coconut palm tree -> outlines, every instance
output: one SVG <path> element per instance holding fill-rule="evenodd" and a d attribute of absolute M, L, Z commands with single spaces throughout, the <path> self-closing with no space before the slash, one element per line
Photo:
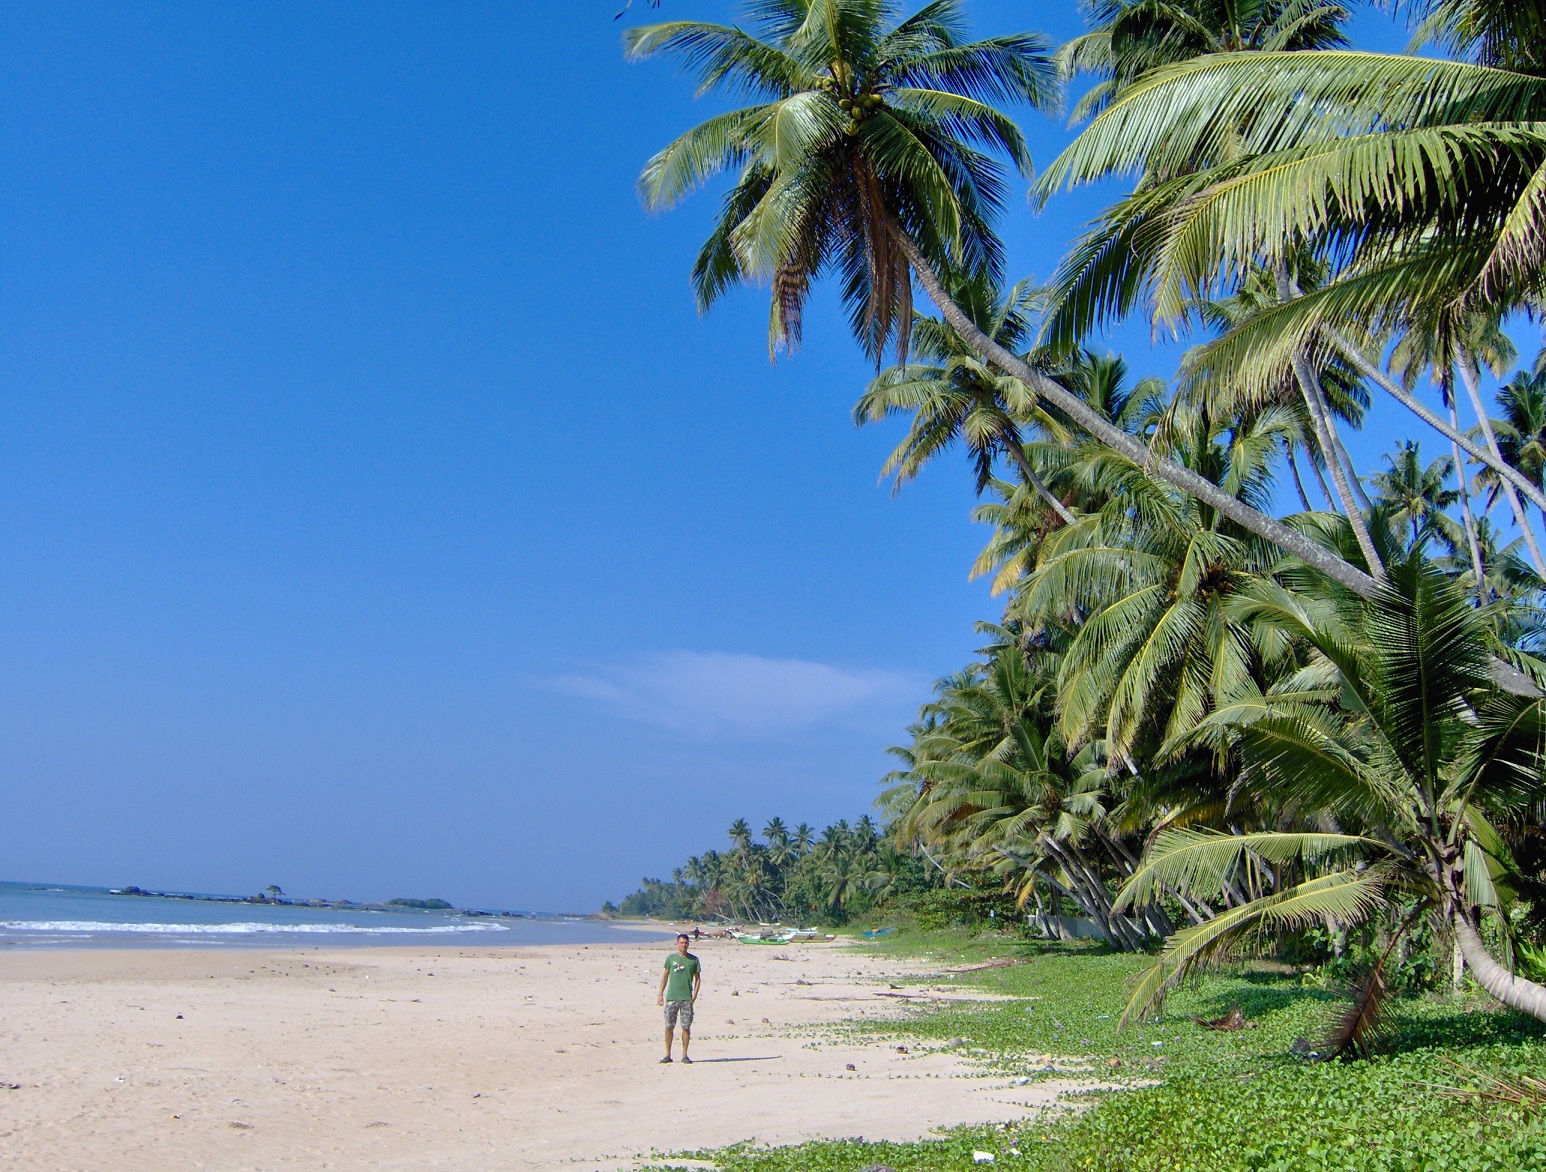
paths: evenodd
<path fill-rule="evenodd" d="M 1160 882 L 1196 898 L 1243 872 L 1270 870 L 1283 879 L 1275 890 L 1175 934 L 1135 989 L 1123 1020 L 1152 1011 L 1187 973 L 1238 952 L 1246 940 L 1317 923 L 1329 915 L 1348 925 L 1411 901 L 1449 926 L 1476 980 L 1499 1002 L 1546 1021 L 1546 988 L 1512 974 L 1489 953 L 1478 930 L 1481 915 L 1508 911 L 1510 861 L 1496 828 L 1499 822 L 1534 810 L 1546 795 L 1546 700 L 1505 693 L 1492 681 L 1485 621 L 1456 583 L 1427 562 L 1418 548 L 1392 565 L 1388 589 L 1374 600 L 1318 600 L 1262 585 L 1244 605 L 1256 621 L 1278 626 L 1315 651 L 1307 670 L 1281 687 L 1214 712 L 1206 724 L 1235 738 L 1245 767 L 1238 788 L 1276 809 L 1280 828 L 1240 834 L 1186 829 L 1163 830 L 1120 896 L 1119 908 L 1150 897 Z M 1363 992 L 1366 1000 L 1378 1000 L 1378 970 Z"/>
<path fill-rule="evenodd" d="M 1409 526 L 1412 544 L 1416 545 L 1429 536 L 1437 536 L 1453 553 L 1461 549 L 1465 538 L 1463 531 L 1445 511 L 1454 505 L 1461 495 L 1457 490 L 1446 488 L 1445 481 L 1453 472 L 1452 461 L 1447 457 L 1440 457 L 1425 467 L 1421 461 L 1419 444 L 1415 441 L 1401 441 L 1394 452 L 1386 457 L 1388 470 L 1374 474 L 1370 479 L 1379 500 L 1392 524 Z"/>
<path fill-rule="evenodd" d="M 945 321 L 919 315 L 912 327 L 911 355 L 923 362 L 910 361 L 879 372 L 856 403 L 853 413 L 856 424 L 877 423 L 897 414 L 911 415 L 910 430 L 885 463 L 881 475 L 895 474 L 895 489 L 916 476 L 927 461 L 959 439 L 964 440 L 973 463 L 979 495 L 992 479 L 996 456 L 1005 455 L 1046 506 L 1067 524 L 1075 517 L 1047 486 L 1042 474 L 1027 455 L 1022 429 L 1028 423 L 1059 440 L 1067 440 L 1064 425 L 1048 415 L 1020 380 L 991 368 Z M 1003 347 L 1018 352 L 1026 347 L 1034 328 L 1034 314 L 1042 297 L 1029 281 L 1019 283 L 1002 298 L 981 279 L 958 283 L 955 298 L 981 329 Z"/>
<path fill-rule="evenodd" d="M 1090 73 L 1100 79 L 1075 106 L 1070 121 L 1080 122 L 1104 109 L 1124 88 L 1155 69 L 1212 53 L 1246 51 L 1285 51 L 1338 48 L 1348 44 L 1341 27 L 1349 15 L 1344 5 L 1316 0 L 1087 0 L 1086 9 L 1092 31 L 1067 43 L 1057 54 L 1056 62 L 1067 77 Z"/>
<path fill-rule="evenodd" d="M 992 528 L 992 537 L 972 565 L 970 577 L 990 576 L 995 597 L 1014 587 L 1034 567 L 1042 542 L 1052 530 L 1039 496 L 1021 482 L 1013 483 L 994 479 L 986 486 L 990 498 L 973 509 L 973 520 Z M 1130 434 L 1147 439 L 1154 434 L 1166 410 L 1165 383 L 1153 377 L 1129 384 L 1126 360 L 1116 354 L 1097 354 L 1081 348 L 1056 370 L 1053 377 L 1104 417 Z M 1036 464 L 1049 470 L 1051 488 L 1074 509 L 1089 512 L 1099 510 L 1110 501 L 1101 480 L 1088 475 L 1090 465 L 1106 452 L 1105 446 L 1089 441 L 1062 447 L 1049 440 L 1024 445 Z"/>
<path fill-rule="evenodd" d="M 826 270 L 839 271 L 851 320 L 870 354 L 877 357 L 893 338 L 904 358 L 912 320 L 912 280 L 898 241 L 904 234 L 937 268 L 1001 278 L 1002 250 L 989 225 L 1005 198 L 1004 177 L 995 153 L 1028 173 L 1030 161 L 1021 132 L 991 104 L 999 100 L 1047 106 L 1057 92 L 1044 38 L 1030 33 L 966 43 L 962 5 L 955 0 L 933 3 L 897 22 L 893 4 L 869 0 L 763 0 L 748 9 L 760 37 L 732 27 L 683 20 L 627 30 L 625 41 L 632 59 L 672 52 L 700 77 L 700 93 L 727 88 L 765 101 L 716 116 L 677 139 L 649 161 L 639 184 L 650 207 L 668 207 L 709 177 L 729 167 L 740 173 L 694 270 L 694 285 L 704 309 L 741 280 L 766 281 L 773 287 L 770 346 L 798 345 L 802 311 L 813 281 Z"/>
<path fill-rule="evenodd" d="M 809 824 L 801 822 L 792 830 L 792 843 L 795 849 L 802 857 L 808 854 L 811 850 L 815 840 L 815 832 Z"/>
<path fill-rule="evenodd" d="M 747 852 L 751 849 L 753 835 L 749 823 L 743 818 L 738 818 L 732 824 L 727 832 L 735 850 L 741 852 Z"/>
<path fill-rule="evenodd" d="M 1428 44 L 1445 48 L 1451 55 L 1512 71 L 1546 77 L 1546 15 L 1538 5 L 1510 0 L 1412 0 L 1408 5 L 1417 26 L 1412 48 Z"/>
<path fill-rule="evenodd" d="M 1332 264 L 1332 278 L 1208 346 L 1208 361 L 1234 379 L 1262 379 L 1295 356 L 1335 354 L 1541 505 L 1546 495 L 1504 466 L 1496 454 L 1466 439 L 1377 368 L 1381 331 L 1438 330 L 1464 373 L 1466 319 L 1538 301 L 1542 285 L 1541 202 L 1536 197 L 1546 165 L 1546 78 L 1472 63 L 1314 49 L 1293 53 L 1227 53 L 1157 70 L 1130 85 L 1043 174 L 1039 195 L 1126 172 L 1143 175 L 1136 193 L 1110 210 L 1066 264 L 1060 283 L 1064 295 L 1048 326 L 1051 338 L 1074 341 L 1096 321 L 1148 298 L 1162 321 L 1184 323 L 1219 282 L 1259 264 L 1282 266 L 1308 248 Z M 1461 3 L 1426 7 L 1457 12 L 1487 6 Z"/>
<path fill-rule="evenodd" d="M 763 830 L 763 837 L 766 844 L 766 857 L 775 870 L 781 872 L 799 856 L 787 827 L 782 818 L 775 816 L 768 821 Z"/>
<path fill-rule="evenodd" d="M 1120 842 L 1121 833 L 1108 820 L 1112 783 L 1098 744 L 1071 754 L 1057 731 L 1053 713 L 1055 667 L 1034 662 L 1013 642 L 996 647 L 989 660 L 941 681 L 913 732 L 913 744 L 891 750 L 908 767 L 888 775 L 881 804 L 893 813 L 892 837 L 905 845 L 915 845 L 951 871 L 999 879 L 1025 903 L 1047 891 L 1070 900 L 1093 920 L 1111 947 L 1128 951 L 1142 946 L 1144 932 L 1111 913 L 1114 887 L 1135 859 Z M 1170 927 L 1155 907 L 1142 914 L 1162 936 Z"/>
<path fill-rule="evenodd" d="M 1497 393 L 1501 418 L 1492 421 L 1501 453 L 1506 462 L 1538 486 L 1546 482 L 1546 370 L 1531 373 L 1519 372 Z M 1489 471 L 1483 471 L 1483 480 L 1491 490 L 1491 499 L 1495 499 L 1504 482 Z"/>
<path fill-rule="evenodd" d="M 1370 403 L 1360 376 L 1335 359 L 1297 370 L 1291 362 L 1267 378 L 1244 384 L 1219 376 L 1193 353 L 1183 360 L 1182 394 L 1207 397 L 1218 415 L 1251 415 L 1269 405 L 1287 406 L 1300 420 L 1301 437 L 1284 439 L 1285 461 L 1306 512 L 1311 509 L 1298 469 L 1294 450 L 1302 448 L 1328 507 L 1341 510 L 1355 526 L 1362 521 L 1354 495 L 1369 507 L 1339 433 L 1340 424 L 1360 428 Z M 1200 317 L 1207 325 L 1224 333 L 1240 326 L 1282 302 L 1277 275 L 1258 269 L 1245 277 L 1233 295 L 1212 300 L 1201 307 Z M 1323 276 L 1321 269 L 1302 257 L 1289 274 L 1292 286 L 1317 285 Z M 1332 478 L 1335 490 L 1327 484 L 1324 473 L 1334 461 L 1337 466 Z"/>
<path fill-rule="evenodd" d="M 1061 734 L 1074 747 L 1101 738 L 1113 763 L 1135 769 L 1147 748 L 1179 736 L 1253 677 L 1266 651 L 1226 617 L 1230 600 L 1239 585 L 1274 568 L 1279 552 L 1195 499 L 1166 490 L 1114 456 L 1093 462 L 1092 473 L 1110 485 L 1108 506 L 1044 541 L 1036 566 L 1009 605 L 1009 612 L 1033 629 L 1077 611 L 1078 620 L 1060 668 L 1058 705 Z M 1233 495 L 1263 506 L 1270 489 L 1270 461 L 1295 422 L 1280 408 L 1268 409 L 1239 431 L 1212 420 L 1206 411 L 1179 404 L 1167 429 L 1170 445 L 1187 464 Z"/>
<path fill-rule="evenodd" d="M 648 162 L 639 185 L 649 208 L 668 208 L 713 175 L 732 168 L 738 175 L 693 272 L 700 305 L 707 306 L 734 284 L 763 282 L 773 289 L 769 340 L 774 349 L 798 341 L 800 318 L 813 282 L 828 270 L 840 275 L 851 326 L 866 351 L 877 358 L 892 339 L 904 358 L 912 322 L 912 279 L 916 279 L 955 331 L 985 360 L 1021 381 L 1050 407 L 1151 475 L 1181 489 L 1357 592 L 1375 591 L 1375 578 L 1304 534 L 1230 495 L 1178 462 L 1155 455 L 1050 377 L 985 334 L 947 290 L 960 273 L 1001 281 L 1001 250 L 990 225 L 1003 200 L 1002 173 L 994 153 L 1026 171 L 1030 162 L 1021 133 L 992 103 L 1012 100 L 1046 107 L 1058 89 L 1043 38 L 1028 33 L 966 43 L 962 0 L 939 0 L 896 22 L 894 5 L 876 0 L 760 0 L 750 11 L 760 36 L 727 26 L 680 21 L 629 30 L 626 45 L 634 58 L 674 52 L 700 77 L 700 93 L 731 88 L 763 100 L 716 116 L 678 138 Z"/>
<path fill-rule="evenodd" d="M 1157 69 L 1213 53 L 1286 52 L 1340 47 L 1346 43 L 1339 26 L 1348 16 L 1342 5 L 1299 0 L 1283 3 L 1255 0 L 1101 0 L 1094 7 L 1095 31 L 1066 45 L 1059 58 L 1067 72 L 1093 72 L 1104 76 L 1075 116 L 1102 108 Z M 1359 505 L 1356 475 L 1349 469 L 1321 372 L 1303 349 L 1287 351 L 1280 372 L 1262 376 L 1266 384 L 1289 382 L 1298 389 L 1321 465 L 1329 470 L 1340 509 L 1348 519 L 1367 567 L 1376 579 L 1383 573 L 1378 554 Z M 1060 299 L 1063 306 L 1087 304 L 1083 286 L 1100 279 L 1113 266 L 1127 263 L 1120 253 L 1102 256 L 1111 247 L 1111 234 L 1097 229 L 1065 264 Z M 1280 257 L 1270 268 L 1250 274 L 1235 299 L 1234 314 L 1259 306 L 1264 297 L 1282 304 L 1301 296 L 1302 275 L 1288 258 Z M 1229 315 L 1228 302 L 1206 306 L 1202 312 Z M 1178 167 L 1181 175 L 1207 160 L 1194 160 Z M 1054 338 L 1061 334 L 1056 314 L 1050 331 Z M 1161 301 L 1174 300 L 1174 291 L 1162 289 Z"/>

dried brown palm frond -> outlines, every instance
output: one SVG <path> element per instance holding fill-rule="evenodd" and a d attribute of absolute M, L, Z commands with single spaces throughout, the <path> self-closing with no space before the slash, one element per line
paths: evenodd
<path fill-rule="evenodd" d="M 1320 1048 L 1321 1054 L 1327 1058 L 1339 1057 L 1343 1058 L 1370 1057 L 1378 1049 L 1384 1034 L 1382 1027 L 1383 1012 L 1390 995 L 1389 987 L 1384 975 L 1384 956 L 1373 969 L 1355 986 L 1351 1002 L 1339 1016 L 1333 1029 Z"/>
<path fill-rule="evenodd" d="M 1502 1077 L 1477 1070 L 1448 1057 L 1443 1060 L 1449 1065 L 1478 1081 L 1482 1085 L 1473 1087 L 1454 1087 L 1437 1084 L 1425 1084 L 1447 1096 L 1469 1102 L 1491 1102 L 1533 1107 L 1546 1106 L 1546 1079 L 1525 1075 Z"/>

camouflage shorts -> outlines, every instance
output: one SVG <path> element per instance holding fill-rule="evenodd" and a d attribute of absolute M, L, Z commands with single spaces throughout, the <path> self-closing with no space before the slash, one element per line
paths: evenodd
<path fill-rule="evenodd" d="M 683 1030 L 690 1030 L 693 1021 L 694 1009 L 692 1000 L 674 1000 L 664 1002 L 664 1018 L 666 1029 L 677 1028 L 678 1022 Z"/>

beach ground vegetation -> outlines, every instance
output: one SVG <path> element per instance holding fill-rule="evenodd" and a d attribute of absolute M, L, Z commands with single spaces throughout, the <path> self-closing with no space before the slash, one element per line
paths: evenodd
<path fill-rule="evenodd" d="M 996 1167 L 1157 1172 L 1161 1170 L 1393 1172 L 1410 1169 L 1521 1169 L 1546 1166 L 1546 1102 L 1509 1100 L 1498 1087 L 1520 1086 L 1539 1069 L 1544 1027 L 1529 1017 L 1499 1007 L 1475 986 L 1400 998 L 1386 1018 L 1383 1047 L 1368 1061 L 1329 1059 L 1322 1049 L 1338 1027 L 1344 1003 L 1341 988 L 1325 967 L 1263 962 L 1208 976 L 1175 992 L 1163 1016 L 1138 1028 L 1116 1029 L 1130 985 L 1148 961 L 1098 944 L 1037 941 L 973 929 L 904 932 L 865 949 L 938 961 L 940 971 L 930 978 L 1009 996 L 1010 1000 L 914 1009 L 900 1022 L 851 1024 L 840 1029 L 843 1040 L 957 1049 L 985 1073 L 1008 1079 L 1072 1079 L 1100 1084 L 1103 1089 L 1073 1098 L 1066 1109 L 1016 1123 L 959 1129 L 916 1143 L 872 1143 L 856 1137 L 773 1149 L 749 1145 L 693 1155 L 726 1172 L 856 1171 L 877 1163 L 904 1172 L 952 1172 L 973 1167 L 976 1152 L 994 1154 Z M 996 959 L 1015 961 L 1012 966 L 954 974 L 944 970 Z M 1239 1009 L 1240 1029 L 1216 1029 Z"/>

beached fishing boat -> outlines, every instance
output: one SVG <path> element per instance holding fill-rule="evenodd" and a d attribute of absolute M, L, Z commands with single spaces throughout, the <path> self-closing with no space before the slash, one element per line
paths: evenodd
<path fill-rule="evenodd" d="M 732 930 L 732 935 L 741 943 L 762 944 L 785 944 L 795 942 L 810 942 L 820 940 L 824 938 L 817 929 L 782 928 L 777 926 L 771 927 L 760 927 L 756 932 L 740 932 Z"/>

